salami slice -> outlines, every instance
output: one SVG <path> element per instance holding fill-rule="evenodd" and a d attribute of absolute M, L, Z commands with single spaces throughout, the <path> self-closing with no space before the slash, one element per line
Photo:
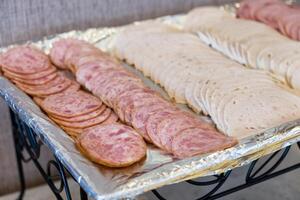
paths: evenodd
<path fill-rule="evenodd" d="M 36 79 L 25 79 L 12 76 L 6 73 L 4 73 L 4 75 L 13 81 L 28 85 L 40 85 L 45 84 L 57 77 L 57 73 L 56 72 L 52 72 L 54 73 L 47 75 L 47 76 Z"/>
<path fill-rule="evenodd" d="M 154 144 L 159 147 L 163 149 L 163 147 L 157 134 L 158 134 L 157 129 L 159 124 L 165 119 L 171 116 L 179 110 L 175 109 L 165 109 L 167 110 L 163 110 L 157 111 L 157 112 L 150 116 L 146 122 L 146 130 L 148 135 L 153 143 Z"/>
<path fill-rule="evenodd" d="M 152 142 L 150 138 L 147 133 L 146 127 L 146 123 L 149 117 L 154 113 L 158 111 L 163 109 L 167 109 L 171 104 L 170 104 L 163 102 L 157 102 L 150 105 L 145 106 L 141 106 L 134 109 L 132 115 L 132 125 L 144 138 L 147 142 Z"/>
<path fill-rule="evenodd" d="M 2 70 L 7 70 L 14 73 L 23 74 L 31 74 L 39 72 L 49 68 L 51 65 L 49 60 L 47 56 L 43 52 L 32 46 L 19 46 L 10 49 L 6 52 L 0 57 L 0 66 L 4 69 Z"/>
<path fill-rule="evenodd" d="M 63 94 L 52 95 L 46 98 L 42 103 L 42 108 L 47 112 L 54 115 L 58 116 L 69 117 L 73 117 L 89 113 L 99 108 L 102 104 L 101 100 L 87 93 L 82 91 L 67 94 L 61 93 Z"/>
<path fill-rule="evenodd" d="M 52 62 L 58 67 L 62 69 L 67 69 L 67 67 L 64 62 L 66 51 L 73 45 L 79 43 L 81 43 L 81 41 L 76 39 L 70 38 L 66 39 L 59 40 L 53 43 L 53 46 L 50 51 L 50 57 Z"/>
<path fill-rule="evenodd" d="M 105 105 L 106 104 L 102 104 L 100 108 L 89 113 L 88 113 L 81 115 L 73 117 L 68 117 L 70 118 L 54 115 L 52 115 L 54 118 L 62 121 L 71 122 L 79 122 L 88 120 L 96 117 L 103 113 L 107 108 Z"/>
<path fill-rule="evenodd" d="M 180 114 L 175 114 L 165 119 L 158 125 L 157 136 L 159 137 L 161 145 L 163 146 L 165 150 L 171 153 L 172 151 L 172 141 L 175 136 L 184 130 L 190 128 L 197 128 L 203 130 L 214 130 L 214 128 L 210 125 L 206 123 L 199 120 L 194 119 L 196 118 L 187 117 L 179 113 Z"/>
<path fill-rule="evenodd" d="M 104 121 L 100 124 L 110 124 L 114 123 L 118 121 L 118 116 L 113 112 L 111 112 L 109 117 Z"/>
<path fill-rule="evenodd" d="M 55 118 L 51 116 L 49 117 L 58 124 L 64 126 L 64 127 L 77 128 L 85 128 L 93 126 L 101 123 L 107 119 L 110 116 L 111 110 L 112 109 L 106 108 L 104 112 L 99 115 L 95 117 L 84 121 L 74 122 L 63 121 Z"/>
<path fill-rule="evenodd" d="M 122 167 L 129 166 L 139 161 L 146 156 L 146 145 L 142 138 L 132 129 L 128 127 L 121 124 L 115 123 L 116 124 L 102 125 L 96 126 L 87 130 L 79 136 L 77 142 L 77 146 L 83 153 L 85 155 L 94 162 L 103 165 L 110 167 Z"/>
<path fill-rule="evenodd" d="M 237 142 L 236 140 L 230 137 L 225 136 L 220 133 L 213 131 L 204 130 L 196 128 L 192 128 L 184 130 L 182 132 L 174 137 L 172 141 L 172 151 L 175 156 L 179 158 L 184 158 L 206 153 L 212 152 L 225 149 L 233 146 L 238 143 Z"/>
<path fill-rule="evenodd" d="M 60 92 L 63 93 L 71 93 L 76 92 L 80 90 L 80 86 L 77 82 L 73 81 L 72 81 L 69 87 L 68 87 L 64 90 Z"/>
<path fill-rule="evenodd" d="M 24 74 L 12 72 L 8 70 L 4 69 L 3 70 L 8 76 L 21 79 L 30 80 L 39 79 L 47 76 L 56 72 L 57 71 L 55 67 L 51 66 L 50 67 L 44 70 L 45 71 L 40 71 L 35 73 L 29 74 Z"/>
<path fill-rule="evenodd" d="M 61 125 L 60 126 L 61 128 L 66 131 L 69 132 L 73 133 L 73 135 L 78 135 L 82 133 L 82 131 L 83 133 L 85 129 L 81 128 L 77 128 L 65 127 Z"/>
<path fill-rule="evenodd" d="M 47 83 L 46 84 L 33 86 L 34 85 L 27 85 L 17 82 L 16 83 L 17 86 L 24 91 L 29 94 L 33 96 L 41 96 L 43 97 L 61 92 L 68 88 L 71 84 L 72 83 L 71 80 L 63 76 L 58 76 L 58 77 Z"/>

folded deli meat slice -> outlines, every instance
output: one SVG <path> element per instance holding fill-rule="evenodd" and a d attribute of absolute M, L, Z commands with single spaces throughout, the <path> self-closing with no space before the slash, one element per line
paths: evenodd
<path fill-rule="evenodd" d="M 220 131 L 224 133 L 239 139 L 255 135 L 269 128 L 275 127 L 283 123 L 300 118 L 300 98 L 295 90 L 290 89 L 285 83 L 284 78 L 280 78 L 279 74 L 272 74 L 266 71 L 251 69 L 231 60 L 208 46 L 219 47 L 220 51 L 246 63 L 250 60 L 254 63 L 258 62 L 265 63 L 262 67 L 253 66 L 253 68 L 263 68 L 269 71 L 289 74 L 289 80 L 298 81 L 293 78 L 296 67 L 290 67 L 285 71 L 283 65 L 287 65 L 288 55 L 297 55 L 296 44 L 285 38 L 272 29 L 262 24 L 255 22 L 238 19 L 234 19 L 231 15 L 215 7 L 204 7 L 191 12 L 188 16 L 184 26 L 186 30 L 198 32 L 199 36 L 162 27 L 167 25 L 146 22 L 150 28 L 144 25 L 135 25 L 124 29 L 116 35 L 113 53 L 118 57 L 128 62 L 165 88 L 170 97 L 180 103 L 186 103 L 198 113 L 202 112 L 210 116 Z M 200 126 L 201 131 L 189 131 L 186 136 L 177 134 L 186 129 L 199 128 L 199 123 L 184 123 L 186 119 L 174 117 L 174 113 L 162 109 L 148 117 L 146 125 L 147 134 L 156 145 L 176 155 L 186 155 L 182 153 L 175 153 L 174 146 L 187 144 L 190 148 L 189 143 L 182 143 L 188 135 L 194 136 L 196 133 L 199 138 L 207 136 L 201 134 L 207 130 L 204 126 Z M 281 64 L 280 69 L 272 59 L 273 55 Z M 285 42 L 289 44 L 280 53 L 280 48 Z M 298 56 L 293 56 L 291 62 L 297 63 Z M 238 42 L 244 42 L 247 48 L 240 47 Z M 265 44 L 273 44 L 275 48 L 271 48 Z M 275 39 L 280 39 L 280 43 L 276 45 Z M 259 48 L 266 49 L 260 53 Z M 181 149 L 192 154 L 192 151 Z M 190 146 L 200 144 L 196 142 Z M 256 38 L 261 38 L 257 43 Z M 157 26 L 156 30 L 152 26 Z M 181 123 L 185 124 L 176 126 Z"/>
<path fill-rule="evenodd" d="M 130 165 L 144 158 L 146 154 L 146 145 L 141 136 L 138 135 L 134 130 L 127 126 L 117 123 L 112 124 L 96 126 L 85 131 L 80 135 L 77 141 L 77 146 L 81 152 L 93 161 L 93 162 L 101 164 L 112 167 L 125 167 Z"/>
<path fill-rule="evenodd" d="M 178 131 L 183 130 L 179 127 L 175 128 L 171 127 L 176 125 L 177 121 L 185 119 L 189 119 L 194 122 L 192 126 L 204 131 L 208 130 L 220 135 L 220 137 L 225 137 L 232 141 L 232 145 L 236 144 L 236 140 L 226 136 L 216 131 L 212 125 L 200 120 L 196 120 L 195 116 L 179 109 L 174 105 L 165 99 L 155 91 L 145 86 L 140 78 L 128 71 L 117 61 L 93 46 L 83 41 L 75 41 L 71 40 L 61 40 L 54 43 L 54 49 L 50 55 L 53 61 L 63 65 L 62 67 L 68 69 L 74 73 L 78 81 L 102 100 L 105 104 L 113 109 L 120 119 L 120 120 L 133 127 L 147 142 L 152 143 L 172 154 L 181 158 L 192 156 L 206 152 L 201 150 L 197 150 L 193 151 L 187 147 L 183 156 L 174 153 L 170 145 L 171 135 L 176 135 Z M 159 135 L 159 125 L 163 120 L 162 118 L 173 114 L 176 113 L 176 119 L 171 118 L 169 123 L 171 128 Z M 157 23 L 150 32 L 155 32 L 159 33 L 161 30 L 178 32 L 173 28 Z M 66 128 L 75 126 L 68 123 L 55 120 Z M 106 121 L 116 121 L 116 116 L 111 115 Z M 140 61 L 141 63 L 148 60 L 146 54 Z M 155 73 L 159 74 L 162 72 L 152 72 L 149 67 L 148 74 Z M 166 141 L 161 142 L 160 137 L 167 137 Z M 104 158 L 98 157 L 99 162 L 105 162 Z M 215 146 L 215 150 L 220 150 L 224 148 Z M 183 79 L 187 78 L 189 74 L 184 74 L 186 75 Z M 164 133 L 170 135 L 170 137 L 163 135 Z M 73 45 L 68 44 L 72 41 L 74 41 Z M 183 94 L 182 88 L 178 90 Z M 160 116 L 156 118 L 150 119 L 154 116 Z M 181 69 L 177 66 L 176 71 Z M 65 48 L 65 53 L 61 52 Z M 81 149 L 83 145 L 79 145 Z M 60 53 L 55 53 L 56 50 Z M 63 48 L 58 47 L 63 46 Z"/>
<path fill-rule="evenodd" d="M 198 34 L 200 39 L 205 43 L 210 45 L 227 56 L 251 68 L 259 69 L 271 72 L 277 75 L 282 80 L 287 82 L 294 89 L 300 89 L 300 44 L 283 36 L 275 30 L 264 24 L 253 21 L 242 19 L 238 19 L 215 7 L 205 8 L 198 8 L 188 13 L 184 26 L 185 31 L 194 32 Z M 257 10 L 255 1 L 247 1 L 251 9 Z M 282 15 L 282 12 L 275 12 L 272 8 L 270 12 Z M 250 13 L 253 11 L 240 11 L 244 13 Z"/>

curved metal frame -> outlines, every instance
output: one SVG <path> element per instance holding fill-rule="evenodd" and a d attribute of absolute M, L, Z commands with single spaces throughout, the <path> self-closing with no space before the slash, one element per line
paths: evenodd
<path fill-rule="evenodd" d="M 210 186 L 213 188 L 209 192 L 196 199 L 199 200 L 217 199 L 249 187 L 275 177 L 289 172 L 296 169 L 300 168 L 300 163 L 295 164 L 286 168 L 280 170 L 276 170 L 284 160 L 288 154 L 290 150 L 291 146 L 289 146 L 272 154 L 259 166 L 258 165 L 259 161 L 263 159 L 263 158 L 255 160 L 250 164 L 245 178 L 245 182 L 240 185 L 231 188 L 217 193 L 217 192 L 224 184 L 230 177 L 231 170 L 228 171 L 219 175 L 215 175 L 215 179 L 208 181 L 198 181 L 190 180 L 186 181 L 187 183 L 198 186 Z M 166 198 L 161 195 L 157 190 L 152 190 L 153 194 L 160 200 L 166 200 Z M 299 151 L 300 149 L 300 141 L 297 144 Z M 275 164 L 269 166 L 272 160 Z"/>
<path fill-rule="evenodd" d="M 56 158 L 48 162 L 46 171 L 43 169 L 38 160 L 40 156 L 40 150 L 42 143 L 41 141 L 37 139 L 36 134 L 23 122 L 19 119 L 17 115 L 10 110 L 12 124 L 13 126 L 13 134 L 18 168 L 21 188 L 18 199 L 23 199 L 26 187 L 23 169 L 23 164 L 32 161 L 35 165 L 50 188 L 58 200 L 63 200 L 61 194 L 64 190 L 67 199 L 70 200 L 72 199 L 68 184 L 66 172 L 69 174 L 60 161 Z M 212 176 L 214 179 L 207 181 L 199 181 L 191 180 L 185 181 L 189 184 L 197 186 L 211 186 L 212 188 L 210 191 L 197 199 L 198 200 L 217 199 L 259 183 L 291 171 L 300 168 L 300 163 L 291 166 L 280 170 L 276 170 L 284 160 L 288 154 L 291 146 L 289 146 L 272 154 L 259 166 L 258 165 L 262 159 L 255 160 L 250 164 L 245 177 L 245 182 L 235 187 L 219 192 L 218 192 L 222 187 L 226 181 L 230 178 L 231 170 L 221 174 Z M 80 196 L 82 200 L 87 200 L 88 198 L 86 193 L 80 186 Z M 153 194 L 160 200 L 167 200 L 156 190 L 152 190 Z M 53 180 L 60 180 L 60 186 L 56 187 Z M 58 175 L 52 175 L 52 171 L 53 167 L 58 173 Z M 274 164 L 268 168 L 272 160 Z M 300 141 L 297 145 L 300 151 Z M 24 155 L 25 151 L 28 155 Z"/>
<path fill-rule="evenodd" d="M 25 192 L 26 188 L 25 179 L 23 168 L 23 163 L 27 163 L 32 161 L 57 199 L 59 200 L 63 200 L 62 194 L 64 190 L 64 192 L 67 200 L 72 200 L 72 199 L 67 179 L 67 174 L 70 175 L 59 160 L 54 155 L 55 159 L 53 160 L 49 160 L 47 164 L 47 168 L 43 169 L 42 165 L 39 163 L 40 151 L 42 143 L 37 137 L 35 133 L 23 122 L 19 118 L 14 112 L 10 110 L 11 122 L 12 120 L 13 134 L 15 147 L 17 163 L 20 181 L 20 191 L 19 195 L 17 199 L 19 200 L 23 199 Z M 88 199 L 87 195 L 84 190 L 80 187 L 80 196 L 82 200 L 86 200 Z M 53 181 L 60 180 L 59 188 L 57 187 Z M 56 175 L 54 175 L 52 169 L 56 170 Z"/>

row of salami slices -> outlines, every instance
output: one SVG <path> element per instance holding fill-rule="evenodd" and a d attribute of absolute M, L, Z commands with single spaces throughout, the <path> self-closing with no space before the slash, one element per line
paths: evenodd
<path fill-rule="evenodd" d="M 241 18 L 259 21 L 264 23 L 279 31 L 283 34 L 295 40 L 300 40 L 300 10 L 298 6 L 288 5 L 281 0 L 244 0 L 240 5 L 239 9 L 237 11 L 237 16 Z"/>
<path fill-rule="evenodd" d="M 232 146 L 236 144 L 236 140 L 220 133 L 211 125 L 197 118 L 193 115 L 185 111 L 179 109 L 173 104 L 167 101 L 156 92 L 145 86 L 139 78 L 124 69 L 122 65 L 111 57 L 89 44 L 82 41 L 71 39 L 63 39 L 54 43 L 50 54 L 51 58 L 58 67 L 70 69 L 76 76 L 77 81 L 83 85 L 94 94 L 102 99 L 105 104 L 114 109 L 120 120 L 133 127 L 147 142 L 152 143 L 158 147 L 174 155 L 179 158 L 182 158 L 223 149 Z"/>
<path fill-rule="evenodd" d="M 74 81 L 72 81 L 62 74 L 57 71 L 55 67 L 51 64 L 48 56 L 39 50 L 32 46 L 19 46 L 9 50 L 1 55 L 0 61 L 2 70 L 4 71 L 4 75 L 17 85 L 23 91 L 31 95 L 37 104 L 46 112 L 48 116 L 70 135 L 76 142 L 77 146 L 83 154 L 93 161 L 97 163 L 112 167 L 122 167 L 130 165 L 144 158 L 146 154 L 146 144 L 140 135 L 133 129 L 117 122 L 118 118 L 116 114 L 109 108 L 98 98 L 80 89 L 80 85 Z"/>

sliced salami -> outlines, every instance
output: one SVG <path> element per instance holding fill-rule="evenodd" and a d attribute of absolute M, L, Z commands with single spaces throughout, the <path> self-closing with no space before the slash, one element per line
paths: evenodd
<path fill-rule="evenodd" d="M 158 132 L 158 130 L 157 129 L 159 124 L 165 119 L 171 116 L 179 110 L 175 109 L 173 110 L 169 109 L 165 109 L 167 110 L 163 110 L 157 111 L 157 112 L 150 116 L 146 122 L 146 130 L 148 135 L 153 143 L 154 144 L 159 147 L 163 149 L 163 147 L 157 134 Z"/>
<path fill-rule="evenodd" d="M 77 44 L 81 44 L 82 41 L 75 39 L 69 38 L 67 39 L 59 40 L 53 43 L 53 46 L 50 51 L 50 57 L 52 62 L 58 67 L 63 69 L 67 69 L 67 65 L 66 67 L 64 63 L 65 55 L 66 52 L 72 45 Z"/>
<path fill-rule="evenodd" d="M 118 121 L 118 116 L 113 112 L 111 112 L 109 117 L 104 121 L 100 124 L 110 124 L 114 123 Z"/>
<path fill-rule="evenodd" d="M 40 85 L 45 84 L 57 77 L 57 73 L 56 72 L 52 72 L 54 73 L 47 75 L 47 76 L 36 79 L 27 79 L 15 77 L 10 75 L 6 73 L 4 73 L 4 75 L 13 81 L 16 82 L 22 83 L 28 85 Z"/>
<path fill-rule="evenodd" d="M 51 95 L 56 94 L 63 91 L 69 87 L 72 83 L 73 82 L 69 79 L 63 76 L 58 76 L 58 77 L 47 83 L 42 85 L 35 85 L 37 86 L 31 85 L 27 85 L 17 82 L 16 83 L 17 86 L 24 91 L 29 94 L 33 96 L 39 96 L 43 97 Z"/>
<path fill-rule="evenodd" d="M 24 74 L 12 72 L 8 70 L 4 69 L 3 70 L 8 76 L 21 79 L 30 80 L 39 79 L 47 76 L 51 74 L 56 73 L 56 71 L 57 71 L 55 67 L 51 66 L 46 69 L 45 70 L 30 74 Z"/>
<path fill-rule="evenodd" d="M 146 127 L 146 123 L 149 117 L 154 113 L 158 111 L 163 109 L 167 109 L 171 104 L 169 104 L 165 102 L 157 102 L 150 105 L 145 106 L 141 106 L 134 109 L 132 113 L 132 125 L 144 138 L 147 142 L 152 142 L 150 138 L 147 133 Z"/>
<path fill-rule="evenodd" d="M 93 126 L 101 123 L 107 119 L 110 116 L 111 110 L 112 109 L 106 108 L 104 112 L 95 117 L 84 121 L 74 122 L 63 121 L 50 116 L 50 118 L 58 124 L 64 126 L 64 127 L 77 128 L 85 128 Z"/>
<path fill-rule="evenodd" d="M 193 156 L 206 153 L 213 152 L 225 149 L 230 147 L 236 144 L 237 140 L 230 137 L 225 136 L 220 133 L 213 131 L 204 130 L 196 128 L 191 128 L 182 131 L 173 138 L 172 143 L 172 152 L 176 157 L 180 158 L 184 158 Z"/>
<path fill-rule="evenodd" d="M 157 136 L 159 137 L 161 144 L 164 148 L 167 151 L 171 153 L 172 151 L 172 141 L 175 136 L 182 131 L 189 128 L 197 128 L 203 130 L 214 130 L 214 127 L 213 127 L 209 124 L 201 121 L 194 118 L 183 116 L 180 112 L 179 114 L 175 114 L 165 119 L 158 125 Z"/>
<path fill-rule="evenodd" d="M 73 117 L 89 113 L 99 108 L 102 104 L 101 100 L 87 93 L 82 91 L 67 94 L 63 93 L 62 94 L 52 95 L 46 98 L 42 103 L 42 108 L 47 112 L 57 116 L 69 117 Z"/>
<path fill-rule="evenodd" d="M 50 61 L 47 56 L 42 52 L 36 48 L 32 46 L 19 46 L 10 49 L 6 52 L 0 57 L 0 66 L 4 69 L 2 70 L 7 70 L 14 73 L 23 74 L 31 74 L 39 72 L 49 68 L 51 66 Z"/>
<path fill-rule="evenodd" d="M 100 108 L 89 113 L 88 113 L 81 115 L 73 117 L 68 117 L 70 118 L 55 115 L 51 115 L 55 118 L 62 121 L 71 122 L 79 122 L 88 120 L 96 117 L 103 113 L 107 108 L 105 105 L 106 104 L 102 104 Z"/>
<path fill-rule="evenodd" d="M 78 148 L 89 158 L 96 163 L 104 165 L 110 167 L 122 167 L 129 166 L 139 161 L 146 156 L 146 145 L 142 138 L 132 129 L 127 126 L 120 124 L 117 123 L 113 124 L 96 126 L 92 128 L 88 129 L 78 137 L 77 144 Z"/>

